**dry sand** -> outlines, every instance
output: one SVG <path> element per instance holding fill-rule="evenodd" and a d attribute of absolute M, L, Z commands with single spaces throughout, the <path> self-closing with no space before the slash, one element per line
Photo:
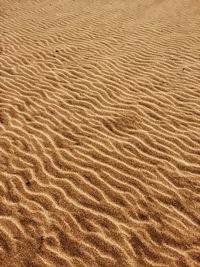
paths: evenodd
<path fill-rule="evenodd" d="M 0 87 L 0 267 L 76 266 L 85 267 L 173 267 L 200 266 L 200 1 L 150 0 L 146 1 L 132 0 L 1 0 Z"/>

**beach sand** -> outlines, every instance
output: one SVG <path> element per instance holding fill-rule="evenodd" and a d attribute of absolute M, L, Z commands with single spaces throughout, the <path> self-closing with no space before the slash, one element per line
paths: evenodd
<path fill-rule="evenodd" d="M 0 254 L 0 267 L 58 267 L 63 266 L 100 267 L 196 267 L 200 266 L 200 1 L 148 0 L 57 0 L 1 0 L 0 37 Z"/>

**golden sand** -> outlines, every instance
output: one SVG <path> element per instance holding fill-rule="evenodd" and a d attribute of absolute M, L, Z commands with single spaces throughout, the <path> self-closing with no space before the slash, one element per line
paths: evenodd
<path fill-rule="evenodd" d="M 66 267 L 70 266 L 91 267 L 200 267 L 200 0 L 181 0 L 111 0 L 0 0 L 0 160 L 0 267 Z"/>

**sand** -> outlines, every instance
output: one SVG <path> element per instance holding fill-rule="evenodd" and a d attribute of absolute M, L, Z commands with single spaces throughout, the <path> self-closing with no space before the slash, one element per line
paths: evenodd
<path fill-rule="evenodd" d="M 0 34 L 0 220 L 0 267 L 58 267 L 63 266 L 100 267 L 196 267 L 200 266 L 200 1 L 150 0 L 57 0 L 0 0 Z"/>

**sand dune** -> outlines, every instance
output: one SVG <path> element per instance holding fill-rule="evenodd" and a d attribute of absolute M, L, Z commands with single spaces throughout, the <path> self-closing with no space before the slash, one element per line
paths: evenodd
<path fill-rule="evenodd" d="M 11 267 L 75 266 L 86 267 L 128 267 L 174 267 L 200 267 L 200 1 L 151 0 L 147 1 L 134 0 L 57 0 L 1 0 L 0 84 L 0 266 Z"/>

